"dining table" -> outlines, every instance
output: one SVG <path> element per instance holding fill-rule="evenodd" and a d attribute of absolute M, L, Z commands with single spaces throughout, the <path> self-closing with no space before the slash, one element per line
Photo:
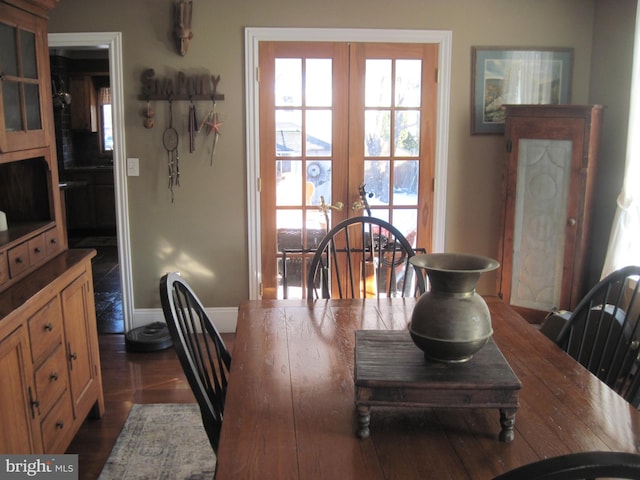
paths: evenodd
<path fill-rule="evenodd" d="M 484 296 L 490 311 L 493 333 L 491 339 L 519 382 L 512 439 L 501 441 L 501 414 L 497 408 L 460 408 L 461 405 L 374 405 L 370 410 L 368 435 L 358 435 L 358 410 L 356 404 L 356 337 L 363 331 L 407 331 L 416 298 L 285 300 L 251 300 L 240 303 L 216 469 L 216 480 L 236 479 L 461 479 L 490 480 L 497 475 L 536 460 L 574 452 L 605 450 L 636 452 L 640 451 L 640 413 L 498 297 Z M 437 368 L 425 359 L 424 368 Z"/>

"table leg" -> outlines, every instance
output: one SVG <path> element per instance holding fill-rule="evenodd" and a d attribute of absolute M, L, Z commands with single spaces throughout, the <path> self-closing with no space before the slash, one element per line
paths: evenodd
<path fill-rule="evenodd" d="M 503 442 L 508 443 L 513 440 L 515 435 L 514 431 L 515 419 L 517 408 L 500 408 L 500 417 L 501 431 L 499 435 L 499 440 Z"/>
<path fill-rule="evenodd" d="M 369 423 L 370 425 L 370 417 L 371 407 L 367 405 L 356 405 L 357 413 L 357 421 L 358 425 L 357 436 L 360 438 L 368 438 L 370 434 Z"/>

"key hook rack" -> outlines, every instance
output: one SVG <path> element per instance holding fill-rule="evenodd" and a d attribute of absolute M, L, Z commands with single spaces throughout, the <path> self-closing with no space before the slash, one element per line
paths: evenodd
<path fill-rule="evenodd" d="M 217 87 L 220 81 L 220 75 L 215 76 L 207 74 L 187 75 L 183 72 L 178 72 L 174 78 L 166 77 L 156 77 L 154 69 L 146 69 L 142 75 L 142 89 L 138 99 L 145 101 L 159 100 L 164 101 L 223 101 L 225 95 L 218 93 Z"/>

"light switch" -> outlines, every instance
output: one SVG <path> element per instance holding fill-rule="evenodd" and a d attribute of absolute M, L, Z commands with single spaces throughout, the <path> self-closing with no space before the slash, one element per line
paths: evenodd
<path fill-rule="evenodd" d="M 139 159 L 137 158 L 127 158 L 127 175 L 130 176 L 139 176 Z"/>

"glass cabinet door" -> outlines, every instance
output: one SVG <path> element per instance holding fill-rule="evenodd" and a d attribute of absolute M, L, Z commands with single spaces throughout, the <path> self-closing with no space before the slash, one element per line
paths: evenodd
<path fill-rule="evenodd" d="M 0 5 L 0 54 L 0 153 L 45 145 L 45 129 L 43 125 L 43 98 L 49 90 L 48 85 L 44 85 L 42 79 L 47 77 L 45 70 L 47 68 L 42 56 L 46 53 L 46 40 L 44 36 L 44 24 L 42 20 L 4 5 Z"/>
<path fill-rule="evenodd" d="M 513 237 L 513 268 L 510 304 L 538 310 L 549 311 L 559 308 L 561 301 L 565 245 L 565 233 L 568 215 L 568 198 L 572 161 L 572 142 L 568 140 L 520 139 L 515 204 L 515 217 Z"/>

